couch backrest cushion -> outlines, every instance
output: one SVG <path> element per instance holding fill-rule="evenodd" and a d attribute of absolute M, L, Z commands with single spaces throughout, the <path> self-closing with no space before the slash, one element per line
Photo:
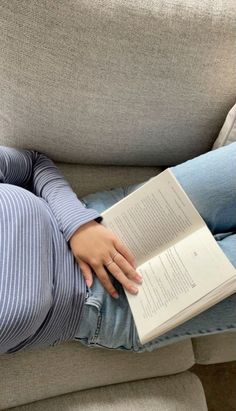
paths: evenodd
<path fill-rule="evenodd" d="M 235 101 L 236 68 L 236 15 L 235 0 L 207 0 L 203 2 L 194 0 L 77 0 L 67 1 L 3 0 L 0 5 L 0 144 L 34 149 L 45 152 L 54 160 L 81 163 L 133 165 L 169 165 L 178 163 L 210 149 L 223 123 L 227 112 Z"/>

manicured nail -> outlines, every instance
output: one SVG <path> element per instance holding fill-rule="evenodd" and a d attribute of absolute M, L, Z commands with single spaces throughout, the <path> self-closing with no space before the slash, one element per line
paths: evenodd
<path fill-rule="evenodd" d="M 130 289 L 131 293 L 137 294 L 138 293 L 138 289 L 135 287 L 131 286 Z"/>
<path fill-rule="evenodd" d="M 116 299 L 120 298 L 119 297 L 119 294 L 117 292 L 113 292 L 115 293 L 112 293 L 112 296 Z"/>
<path fill-rule="evenodd" d="M 142 283 L 143 280 L 142 277 L 143 276 L 137 275 L 135 276 L 135 280 L 136 280 L 140 283 Z"/>
<path fill-rule="evenodd" d="M 85 280 L 88 287 L 90 288 L 92 285 L 92 281 L 88 279 Z"/>

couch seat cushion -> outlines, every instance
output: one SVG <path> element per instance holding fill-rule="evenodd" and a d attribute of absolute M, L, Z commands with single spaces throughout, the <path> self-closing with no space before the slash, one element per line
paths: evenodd
<path fill-rule="evenodd" d="M 194 358 L 191 340 L 182 341 L 156 350 L 152 352 L 138 353 L 98 348 L 87 348 L 80 343 L 74 341 L 43 349 L 33 349 L 23 352 L 1 355 L 0 360 L 1 375 L 0 404 L 0 410 L 15 406 L 84 389 L 152 377 L 170 375 L 189 369 L 194 363 Z"/>
<path fill-rule="evenodd" d="M 226 331 L 227 332 L 204 336 L 192 339 L 193 347 L 195 355 L 196 363 L 201 364 L 213 364 L 232 361 L 236 361 L 236 332 Z"/>
<path fill-rule="evenodd" d="M 104 165 L 100 166 L 63 163 L 55 162 L 57 166 L 62 172 L 72 187 L 79 197 L 84 196 L 88 194 L 123 186 L 131 184 L 141 183 L 157 175 L 164 170 L 164 167 L 144 167 L 114 166 Z"/>
<path fill-rule="evenodd" d="M 127 409 L 130 411 L 141 411 L 145 410 L 152 411 L 207 411 L 205 396 L 202 385 L 197 376 L 189 372 L 185 372 L 174 376 L 149 379 L 138 381 L 107 386 L 78 392 L 61 396 L 51 399 L 37 402 L 24 406 L 14 408 L 15 411 L 77 411 L 118 411 Z"/>

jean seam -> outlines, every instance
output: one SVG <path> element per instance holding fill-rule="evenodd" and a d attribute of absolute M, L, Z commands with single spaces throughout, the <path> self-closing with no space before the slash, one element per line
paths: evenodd
<path fill-rule="evenodd" d="M 101 326 L 102 316 L 101 312 L 98 312 L 97 324 L 95 332 L 89 343 L 94 344 L 96 344 L 96 342 L 98 338 L 100 332 Z"/>
<path fill-rule="evenodd" d="M 167 339 L 175 337 L 187 335 L 191 335 L 195 333 L 202 333 L 200 334 L 211 333 L 213 331 L 223 331 L 227 329 L 229 329 L 236 328 L 236 324 L 230 324 L 232 325 L 227 325 L 223 327 L 210 328 L 206 329 L 199 330 L 189 331 L 182 333 L 174 334 L 171 336 L 166 336 L 162 338 L 160 338 L 160 340 Z"/>
<path fill-rule="evenodd" d="M 227 325 L 222 328 L 223 327 L 217 327 L 212 329 L 200 330 L 196 330 L 189 332 L 190 331 L 186 332 L 170 335 L 172 336 L 167 336 L 158 338 L 158 339 L 160 342 L 168 339 L 175 339 L 175 338 L 187 335 L 189 335 L 190 338 L 197 338 L 195 337 L 197 336 L 193 337 L 193 334 L 197 333 L 204 334 L 209 334 L 214 331 L 223 331 L 223 332 L 227 329 L 234 329 L 236 328 L 236 324 L 230 324 L 232 325 Z M 144 348 L 147 343 L 147 347 L 149 344 L 151 345 L 155 343 L 155 340 L 154 340 L 144 344 L 139 344 L 138 346 L 142 348 L 143 346 Z M 158 344 L 158 341 L 157 342 Z"/>

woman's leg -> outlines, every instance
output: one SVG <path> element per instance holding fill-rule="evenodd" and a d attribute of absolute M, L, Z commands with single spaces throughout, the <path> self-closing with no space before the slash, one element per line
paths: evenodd
<path fill-rule="evenodd" d="M 178 165 L 170 168 L 173 173 L 206 223 L 213 234 L 230 232 L 236 230 L 236 142 L 206 153 Z M 130 185 L 124 187 L 126 194 L 129 194 L 145 183 Z"/>
<path fill-rule="evenodd" d="M 230 235 L 236 228 L 236 186 L 235 182 L 236 172 L 236 142 L 229 145 L 207 153 L 181 164 L 170 168 L 212 232 L 215 236 L 216 240 L 221 238 L 219 244 L 232 263 L 235 264 L 235 235 Z M 235 294 L 206 311 L 157 339 L 149 343 L 142 346 L 139 344 L 135 326 L 133 331 L 127 329 L 128 338 L 133 340 L 134 347 L 137 351 L 150 350 L 187 337 L 199 335 L 206 333 L 214 333 L 229 330 L 235 330 L 236 307 Z M 113 204 L 117 201 L 122 198 L 122 194 L 127 195 L 134 191 L 146 182 L 131 185 L 108 191 L 100 192 L 92 194 L 84 198 L 88 206 L 96 209 L 99 203 L 100 208 L 100 212 Z M 113 333 L 113 342 L 109 337 L 105 324 L 116 324 L 116 330 L 119 329 L 118 322 L 123 328 L 125 319 L 122 316 L 121 310 L 111 310 L 111 306 L 119 304 L 111 298 L 106 297 L 106 302 L 103 307 L 110 307 L 103 314 L 103 318 L 107 318 L 103 323 L 103 328 L 98 339 L 100 345 L 117 347 L 117 339 L 119 339 L 119 332 Z M 217 236 L 219 232 L 225 234 Z M 124 298 L 123 303 L 128 304 Z M 125 346 L 130 347 L 130 342 Z M 126 311 L 126 304 L 123 310 Z M 107 204 L 106 208 L 106 199 L 108 199 Z"/>
<path fill-rule="evenodd" d="M 193 159 L 171 168 L 175 176 L 199 212 L 213 234 L 232 231 L 236 229 L 236 142 L 231 144 L 206 153 Z"/>
<path fill-rule="evenodd" d="M 89 296 L 85 305 L 82 317 L 82 327 L 75 339 L 80 341 L 83 344 L 90 347 L 97 346 L 108 349 L 115 349 L 127 351 L 134 351 L 138 353 L 149 351 L 189 338 L 205 335 L 236 331 L 236 293 L 230 296 L 205 311 L 146 344 L 141 344 L 126 296 L 121 285 L 114 278 L 110 277 L 118 291 L 120 296 L 119 300 L 114 300 L 104 289 L 96 276 L 94 276 L 94 282 L 92 287 L 89 291 Z M 225 237 L 218 241 L 219 245 L 236 268 L 236 234 Z"/>
<path fill-rule="evenodd" d="M 222 250 L 236 268 L 236 143 L 231 144 L 209 152 L 171 168 L 171 170 L 181 185 L 208 226 Z M 181 339 L 208 334 L 236 330 L 236 294 L 234 294 L 195 317 L 143 346 L 141 345 L 137 336 L 137 342 L 136 351 L 154 350 L 153 349 Z M 128 187 L 128 193 L 133 192 L 136 186 L 132 185 Z"/>
<path fill-rule="evenodd" d="M 0 184 L 0 259 L 1 263 L 0 268 L 0 353 L 5 353 L 34 334 L 43 322 L 51 306 L 53 279 L 49 264 L 52 253 L 51 248 L 51 242 L 50 221 L 48 215 L 39 199 L 32 193 L 20 187 L 7 184 Z"/>

